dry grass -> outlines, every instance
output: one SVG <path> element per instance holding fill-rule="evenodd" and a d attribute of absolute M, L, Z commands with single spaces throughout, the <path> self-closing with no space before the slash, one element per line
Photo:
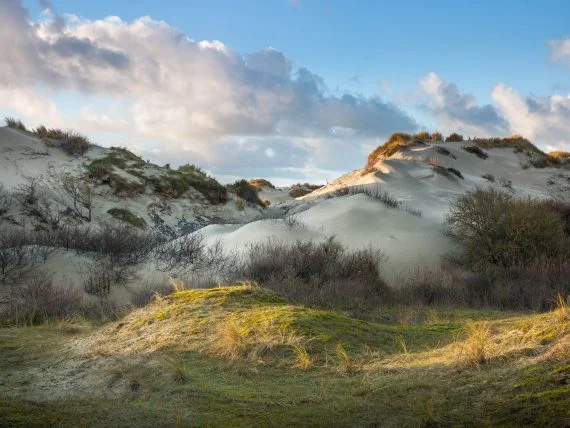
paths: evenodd
<path fill-rule="evenodd" d="M 552 157 L 564 159 L 570 159 L 570 152 L 564 151 L 553 151 L 548 153 L 548 155 Z"/>

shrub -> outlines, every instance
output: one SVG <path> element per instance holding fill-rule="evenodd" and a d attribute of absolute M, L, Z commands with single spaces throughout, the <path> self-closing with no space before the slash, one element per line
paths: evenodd
<path fill-rule="evenodd" d="M 476 146 L 466 146 L 462 148 L 468 152 L 475 155 L 479 158 L 482 159 L 487 159 L 489 155 L 480 148 Z"/>
<path fill-rule="evenodd" d="M 443 142 L 444 141 L 444 137 L 443 136 L 440 132 L 436 131 L 431 134 L 431 140 L 434 141 L 439 141 Z"/>
<path fill-rule="evenodd" d="M 82 156 L 87 152 L 91 144 L 88 138 L 74 131 L 65 131 L 58 129 L 49 129 L 42 125 L 33 131 L 37 136 L 43 140 L 46 145 L 59 148 L 71 156 Z"/>
<path fill-rule="evenodd" d="M 227 186 L 229 190 L 233 192 L 240 197 L 246 201 L 254 204 L 264 206 L 258 196 L 258 188 L 248 183 L 248 181 L 244 179 L 235 181 L 233 184 Z"/>
<path fill-rule="evenodd" d="M 82 298 L 78 290 L 69 284 L 61 285 L 54 285 L 53 280 L 45 271 L 32 277 L 23 283 L 12 288 L 10 307 L 7 315 L 10 320 L 18 325 L 34 325 L 43 323 L 52 320 L 63 319 L 72 315 L 78 315 L 81 310 L 81 304 Z"/>
<path fill-rule="evenodd" d="M 486 173 L 484 174 L 482 174 L 482 178 L 490 182 L 495 182 L 495 178 L 492 174 Z"/>
<path fill-rule="evenodd" d="M 463 135 L 457 133 L 453 133 L 446 137 L 445 142 L 460 142 L 464 141 Z"/>
<path fill-rule="evenodd" d="M 249 180 L 249 184 L 255 187 L 266 187 L 271 189 L 275 189 L 275 187 L 272 183 L 265 179 L 259 178 L 255 178 L 257 179 L 251 179 Z"/>
<path fill-rule="evenodd" d="M 251 245 L 244 259 L 241 274 L 245 278 L 257 281 L 261 285 L 281 293 L 292 301 L 307 304 L 357 306 L 374 305 L 387 296 L 389 291 L 380 274 L 380 266 L 385 258 L 380 251 L 371 249 L 349 251 L 332 238 L 325 241 L 316 243 L 299 241 L 289 243 L 273 239 Z"/>
<path fill-rule="evenodd" d="M 317 189 L 323 187 L 319 185 L 315 185 L 307 183 L 297 183 L 292 185 L 291 185 L 290 189 L 289 194 L 290 197 L 295 198 L 301 197 L 306 195 Z"/>
<path fill-rule="evenodd" d="M 172 198 L 179 198 L 192 187 L 206 198 L 211 204 L 218 204 L 227 202 L 227 188 L 195 166 L 191 165 L 185 165 L 180 167 L 177 171 L 168 170 L 162 175 L 154 177 L 150 177 L 148 180 L 154 187 L 155 192 L 165 197 Z"/>
<path fill-rule="evenodd" d="M 458 170 L 452 167 L 448 167 L 445 169 L 451 173 L 462 179 L 464 179 L 464 178 L 461 172 Z"/>
<path fill-rule="evenodd" d="M 447 223 L 451 231 L 464 246 L 464 255 L 467 265 L 480 266 L 488 263 L 493 265 L 512 266 L 527 263 L 540 257 L 555 258 L 568 256 L 569 241 L 564 232 L 564 223 L 558 214 L 552 209 L 545 206 L 543 201 L 516 198 L 493 188 L 471 191 L 451 202 Z"/>
<path fill-rule="evenodd" d="M 12 227 L 4 227 L 0 229 L 0 282 L 5 283 L 17 283 L 25 280 L 32 274 L 36 267 L 38 255 L 34 246 L 33 238 L 30 233 L 20 228 Z"/>
<path fill-rule="evenodd" d="M 424 142 L 425 141 L 431 140 L 431 136 L 429 132 L 425 131 L 421 131 L 418 133 L 413 135 L 413 140 Z"/>
<path fill-rule="evenodd" d="M 570 236 L 570 204 L 559 200 L 550 199 L 545 201 L 545 205 L 549 208 L 556 212 L 561 218 L 564 223 L 565 227 L 566 234 Z"/>
<path fill-rule="evenodd" d="M 18 120 L 14 118 L 10 117 L 5 117 L 4 121 L 6 126 L 13 129 L 16 129 L 24 131 L 28 131 L 26 127 L 21 120 Z"/>
<path fill-rule="evenodd" d="M 368 160 L 365 169 L 367 171 L 372 171 L 374 164 L 380 159 L 385 159 L 391 156 L 396 153 L 399 149 L 406 146 L 413 141 L 413 137 L 406 133 L 393 133 L 389 140 L 382 145 L 377 147 L 368 157 Z"/>
<path fill-rule="evenodd" d="M 112 217 L 117 219 L 139 228 L 144 229 L 146 228 L 146 221 L 142 218 L 133 214 L 130 210 L 126 209 L 118 208 L 112 208 L 107 211 Z"/>

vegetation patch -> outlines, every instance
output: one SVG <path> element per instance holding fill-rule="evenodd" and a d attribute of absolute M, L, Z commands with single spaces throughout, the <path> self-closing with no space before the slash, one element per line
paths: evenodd
<path fill-rule="evenodd" d="M 242 180 L 238 180 L 231 184 L 227 186 L 228 190 L 234 193 L 241 198 L 246 201 L 253 204 L 265 207 L 265 206 L 259 198 L 258 194 L 259 188 L 251 184 L 247 180 L 243 179 Z"/>
<path fill-rule="evenodd" d="M 290 186 L 289 196 L 293 198 L 298 198 L 306 195 L 322 187 L 321 185 L 315 185 L 308 183 L 297 183 Z"/>
<path fill-rule="evenodd" d="M 147 225 L 145 220 L 131 212 L 130 210 L 121 208 L 112 208 L 107 211 L 112 217 L 127 223 L 138 228 L 145 229 Z"/>
<path fill-rule="evenodd" d="M 476 146 L 470 145 L 472 146 L 467 146 L 463 147 L 464 150 L 470 153 L 475 155 L 479 158 L 484 160 L 488 158 L 488 154 L 482 150 L 482 149 L 477 146 Z"/>
<path fill-rule="evenodd" d="M 28 132 L 28 130 L 24 124 L 21 120 L 18 120 L 12 117 L 5 117 L 4 121 L 6 126 L 10 128 Z"/>
<path fill-rule="evenodd" d="M 446 137 L 445 142 L 460 142 L 464 141 L 463 135 L 457 133 L 453 133 Z"/>
<path fill-rule="evenodd" d="M 395 133 L 382 145 L 377 147 L 374 151 L 369 154 L 367 163 L 365 169 L 367 172 L 371 172 L 375 163 L 381 159 L 385 159 L 391 156 L 396 153 L 400 149 L 409 145 L 414 141 L 412 135 L 405 133 Z"/>
<path fill-rule="evenodd" d="M 253 186 L 259 188 L 266 187 L 271 189 L 275 189 L 275 186 L 269 181 L 265 179 L 259 178 L 255 178 L 257 179 L 250 179 L 248 183 Z"/>
<path fill-rule="evenodd" d="M 64 131 L 60 129 L 49 129 L 42 125 L 41 125 L 33 131 L 38 137 L 42 139 L 47 146 L 56 147 L 62 150 L 66 153 L 72 156 L 82 156 L 90 149 L 91 144 L 87 137 L 75 131 Z"/>

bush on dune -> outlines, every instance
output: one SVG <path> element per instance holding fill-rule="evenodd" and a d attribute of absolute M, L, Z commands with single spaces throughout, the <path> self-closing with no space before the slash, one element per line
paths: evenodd
<path fill-rule="evenodd" d="M 381 276 L 380 267 L 385 257 L 380 251 L 369 249 L 350 251 L 332 238 L 323 242 L 301 241 L 289 243 L 273 239 L 251 245 L 241 268 L 241 274 L 244 278 L 256 281 L 261 285 L 279 292 L 292 301 L 305 304 L 353 306 L 363 307 L 378 304 L 388 297 L 389 290 Z"/>
<path fill-rule="evenodd" d="M 315 185 L 308 183 L 297 183 L 290 186 L 289 197 L 296 198 L 304 196 L 322 187 L 321 185 Z"/>
<path fill-rule="evenodd" d="M 446 137 L 445 142 L 460 142 L 464 141 L 464 139 L 463 135 L 457 133 L 453 133 Z"/>
<path fill-rule="evenodd" d="M 41 125 L 33 131 L 37 136 L 43 140 L 46 145 L 56 147 L 62 150 L 66 153 L 72 156 L 82 156 L 87 152 L 91 144 L 88 138 L 74 131 L 64 131 L 60 129 L 49 129 L 42 125 Z"/>
<path fill-rule="evenodd" d="M 463 244 L 465 262 L 472 267 L 489 263 L 493 265 L 508 266 L 523 265 L 539 258 L 555 259 L 568 256 L 569 243 L 565 231 L 565 225 L 560 215 L 542 201 L 529 199 L 517 198 L 493 188 L 471 191 L 451 202 L 447 223 L 454 236 Z"/>
<path fill-rule="evenodd" d="M 265 206 L 259 198 L 258 193 L 259 189 L 255 186 L 251 184 L 246 180 L 242 179 L 243 180 L 238 180 L 231 184 L 227 186 L 229 190 L 233 192 L 247 202 L 265 207 Z"/>
<path fill-rule="evenodd" d="M 248 183 L 253 186 L 256 187 L 266 187 L 271 189 L 275 189 L 275 186 L 269 181 L 265 179 L 259 178 L 255 178 L 257 179 L 250 179 Z"/>

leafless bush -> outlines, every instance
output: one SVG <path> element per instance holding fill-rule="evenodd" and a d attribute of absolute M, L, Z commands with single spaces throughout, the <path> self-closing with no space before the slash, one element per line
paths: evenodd
<path fill-rule="evenodd" d="M 103 259 L 81 269 L 81 275 L 83 279 L 83 287 L 85 292 L 95 296 L 104 297 L 110 294 L 112 285 L 116 283 L 117 274 L 114 270 L 115 265 L 108 259 Z"/>
<path fill-rule="evenodd" d="M 6 189 L 4 185 L 0 183 L 0 216 L 1 216 L 7 213 L 12 205 L 13 201 L 13 196 L 11 192 Z"/>
<path fill-rule="evenodd" d="M 38 273 L 21 284 L 12 287 L 12 291 L 11 302 L 8 317 L 14 322 L 18 324 L 34 325 L 55 319 L 61 319 L 73 315 L 79 314 L 81 310 L 81 303 L 82 297 L 78 290 L 69 284 L 65 284 L 55 285 L 51 276 L 48 272 L 44 271 Z"/>
<path fill-rule="evenodd" d="M 221 241 L 217 241 L 211 245 L 207 244 L 204 236 L 199 233 L 193 233 L 156 247 L 153 254 L 156 262 L 160 270 L 165 272 L 169 271 L 176 272 L 195 271 L 215 268 L 220 270 L 226 262 L 224 251 Z"/>
<path fill-rule="evenodd" d="M 92 217 L 93 201 L 93 189 L 89 184 L 82 180 L 72 176 L 69 174 L 63 174 L 60 178 L 59 182 L 62 189 L 71 198 L 74 213 L 76 217 L 90 222 Z"/>
<path fill-rule="evenodd" d="M 428 265 L 419 265 L 414 268 L 405 279 L 402 286 L 398 288 L 394 291 L 395 299 L 396 303 L 407 305 L 464 305 L 466 301 L 463 274 L 460 267 L 444 262 L 432 266 Z"/>
<path fill-rule="evenodd" d="M 289 243 L 273 239 L 251 245 L 243 261 L 241 272 L 242 278 L 257 281 L 261 285 L 275 290 L 283 294 L 292 301 L 308 304 L 330 305 L 339 304 L 347 306 L 375 304 L 388 295 L 388 289 L 380 275 L 380 268 L 385 256 L 379 251 L 371 249 L 349 251 L 332 238 L 320 243 L 298 241 Z"/>
<path fill-rule="evenodd" d="M 29 232 L 25 231 L 24 229 L 12 227 L 4 227 L 0 229 L 0 282 L 5 283 L 13 283 L 22 281 L 29 277 L 37 267 L 37 253 Z"/>
<path fill-rule="evenodd" d="M 24 213 L 29 216 L 36 218 L 42 224 L 51 228 L 58 227 L 65 213 L 58 204 L 47 187 L 41 184 L 40 177 L 27 177 L 25 182 L 17 186 L 15 190 L 14 195 L 21 204 Z"/>

